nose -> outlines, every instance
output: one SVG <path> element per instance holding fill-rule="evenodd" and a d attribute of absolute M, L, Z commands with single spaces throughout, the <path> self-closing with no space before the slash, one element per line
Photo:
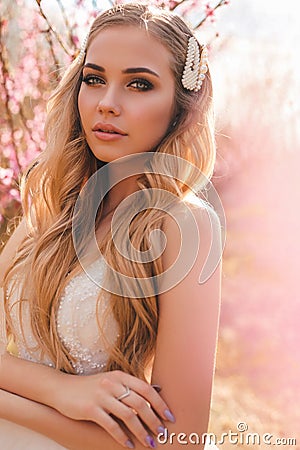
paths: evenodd
<path fill-rule="evenodd" d="M 117 94 L 113 88 L 112 86 L 108 86 L 105 90 L 105 91 L 101 97 L 98 102 L 97 109 L 101 114 L 106 115 L 112 115 L 119 116 L 121 111 L 120 105 L 118 104 L 117 99 Z"/>

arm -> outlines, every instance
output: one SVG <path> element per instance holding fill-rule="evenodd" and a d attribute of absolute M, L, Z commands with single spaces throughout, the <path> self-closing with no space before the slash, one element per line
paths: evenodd
<path fill-rule="evenodd" d="M 59 444 L 71 450 L 103 450 L 104 447 L 107 450 L 116 450 L 124 448 L 112 438 L 107 433 L 94 423 L 74 420 L 68 418 L 60 414 L 55 410 L 43 405 L 4 391 L 0 389 L 0 417 L 25 427 L 42 434 L 57 442 Z M 137 450 L 144 448 L 142 445 L 137 445 Z"/>
<path fill-rule="evenodd" d="M 141 444 L 131 433 L 126 430 L 131 442 L 127 440 L 120 444 L 103 429 L 94 423 L 89 421 L 73 420 L 61 414 L 54 409 L 43 404 L 29 400 L 25 398 L 0 389 L 0 418 L 7 420 L 35 431 L 44 435 L 70 450 L 104 450 L 116 450 L 124 448 L 134 448 L 137 450 L 142 450 L 146 447 L 154 447 L 148 443 Z M 172 450 L 173 446 L 166 445 L 166 449 Z"/>
<path fill-rule="evenodd" d="M 138 438 L 140 448 L 148 447 L 150 436 L 147 427 L 153 435 L 158 435 L 158 427 L 163 427 L 162 419 L 169 420 L 163 414 L 168 407 L 155 390 L 147 383 L 131 375 L 116 370 L 110 372 L 87 376 L 70 375 L 49 367 L 20 359 L 6 353 L 1 357 L 0 370 L 0 388 L 6 391 L 33 401 L 29 406 L 35 402 L 49 407 L 49 411 L 58 411 L 59 416 L 84 422 L 89 421 L 102 430 L 110 439 L 115 441 L 115 445 L 126 446 L 128 439 Z M 124 393 L 124 386 L 129 386 L 131 390 L 130 395 L 122 402 L 117 399 L 118 395 Z M 76 437 L 76 429 L 69 435 L 69 438 Z M 10 420 L 17 423 L 14 415 Z M 153 407 L 151 408 L 147 405 L 146 401 Z M 66 429 L 66 438 L 68 435 L 68 429 Z M 30 424 L 35 425 L 35 420 Z M 57 440 L 54 435 L 52 439 Z"/>
<path fill-rule="evenodd" d="M 200 236 L 200 247 L 193 267 L 184 279 L 176 286 L 159 296 L 159 303 L 160 311 L 156 353 L 152 375 L 152 383 L 158 383 L 162 388 L 161 394 L 176 416 L 176 423 L 168 425 L 169 436 L 173 431 L 177 435 L 182 432 L 187 434 L 196 433 L 200 436 L 207 431 L 208 427 L 212 385 L 214 372 L 221 289 L 221 263 L 218 264 L 218 258 L 214 257 L 216 270 L 204 284 L 199 284 L 198 280 L 202 269 L 209 252 L 210 245 L 214 246 L 214 255 L 221 257 L 221 237 L 219 220 L 215 213 L 212 214 L 212 226 L 207 213 L 201 209 L 195 209 L 194 213 Z M 165 230 L 167 241 L 166 249 L 163 255 L 163 262 L 164 270 L 172 265 L 179 253 L 181 237 L 177 226 L 174 221 L 168 218 L 166 222 Z M 185 231 L 189 236 L 192 223 L 187 219 L 181 222 L 181 228 L 184 237 Z M 183 242 L 188 253 L 192 253 L 197 243 L 193 239 Z M 172 448 L 176 450 L 182 449 L 183 444 L 179 444 L 175 437 Z M 182 266 L 175 275 L 179 280 L 186 267 Z M 212 227 L 216 233 L 212 243 Z M 203 445 L 197 445 L 198 450 L 203 450 Z"/>

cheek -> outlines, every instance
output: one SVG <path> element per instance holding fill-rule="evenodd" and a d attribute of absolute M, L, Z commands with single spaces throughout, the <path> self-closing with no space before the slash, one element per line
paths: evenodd
<path fill-rule="evenodd" d="M 137 121 L 144 126 L 140 128 L 140 133 L 152 134 L 152 136 L 158 138 L 163 136 L 167 130 L 170 122 L 173 115 L 173 97 L 169 98 L 164 98 L 159 96 L 157 100 L 152 102 L 145 107 L 142 108 L 137 115 Z"/>
<path fill-rule="evenodd" d="M 81 122 L 83 122 L 82 120 L 85 114 L 84 113 L 84 105 L 82 99 L 83 101 L 83 96 L 81 95 L 81 91 L 80 89 L 78 96 L 77 104 L 78 108 L 79 115 L 81 120 Z"/>
<path fill-rule="evenodd" d="M 85 119 L 87 119 L 89 112 L 92 106 L 90 101 L 87 95 L 82 92 L 82 89 L 80 89 L 78 96 L 78 101 L 77 101 L 80 118 L 83 125 L 84 125 L 85 121 Z"/>

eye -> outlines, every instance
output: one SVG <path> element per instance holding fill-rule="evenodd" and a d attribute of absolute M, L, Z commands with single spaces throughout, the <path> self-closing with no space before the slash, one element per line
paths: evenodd
<path fill-rule="evenodd" d="M 131 81 L 128 86 L 131 87 L 132 87 L 136 90 L 141 91 L 147 91 L 153 89 L 153 84 L 147 80 L 143 79 L 136 79 L 132 81 Z"/>
<path fill-rule="evenodd" d="M 100 84 L 104 84 L 105 82 L 102 78 L 94 74 L 88 74 L 84 76 L 83 77 L 82 82 L 89 86 L 96 86 Z"/>

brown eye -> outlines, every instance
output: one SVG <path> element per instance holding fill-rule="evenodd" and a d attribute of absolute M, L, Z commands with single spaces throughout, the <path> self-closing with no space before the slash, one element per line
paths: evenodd
<path fill-rule="evenodd" d="M 152 82 L 151 84 L 148 80 L 142 79 L 135 79 L 128 85 L 139 91 L 144 91 L 151 90 L 153 87 Z"/>
<path fill-rule="evenodd" d="M 104 84 L 105 82 L 102 78 L 96 75 L 92 74 L 88 74 L 88 75 L 83 76 L 82 82 L 89 86 L 96 86 L 100 84 Z"/>

